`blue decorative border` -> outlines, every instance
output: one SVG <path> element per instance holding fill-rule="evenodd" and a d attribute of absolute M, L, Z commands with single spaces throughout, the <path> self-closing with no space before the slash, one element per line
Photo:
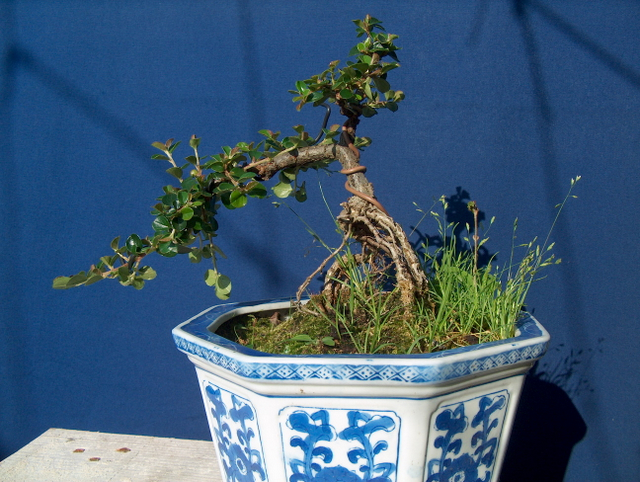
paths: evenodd
<path fill-rule="evenodd" d="M 549 336 L 533 317 L 528 316 L 517 324 L 518 333 L 516 337 L 505 340 L 429 354 L 415 355 L 385 355 L 373 357 L 369 355 L 342 355 L 296 356 L 274 355 L 249 349 L 223 338 L 208 330 L 209 326 L 222 315 L 236 309 L 268 302 L 232 303 L 216 306 L 175 328 L 173 334 L 176 345 L 183 352 L 199 357 L 242 377 L 255 380 L 286 380 L 290 381 L 313 380 L 390 381 L 416 384 L 434 382 L 440 382 L 470 375 L 501 367 L 538 359 L 546 352 Z M 489 353 L 483 356 L 472 352 L 488 349 Z M 270 300 L 275 302 L 288 300 Z"/>

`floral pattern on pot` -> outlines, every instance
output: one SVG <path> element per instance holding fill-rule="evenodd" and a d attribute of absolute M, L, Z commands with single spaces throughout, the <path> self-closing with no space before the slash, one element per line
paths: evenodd
<path fill-rule="evenodd" d="M 457 403 L 441 406 L 432 417 L 432 429 L 427 457 L 427 467 L 426 482 L 482 482 L 490 480 L 498 450 L 498 444 L 510 395 L 506 389 L 501 391 Z"/>
<path fill-rule="evenodd" d="M 205 383 L 204 390 L 208 414 L 214 440 L 217 444 L 220 463 L 225 473 L 227 482 L 247 482 L 266 481 L 267 477 L 264 465 L 264 457 L 254 408 L 249 401 L 209 383 Z"/>
<path fill-rule="evenodd" d="M 294 407 L 287 407 L 280 412 L 280 423 L 283 448 L 285 455 L 288 482 L 395 482 L 400 432 L 400 419 L 394 412 L 384 411 L 325 409 Z"/>

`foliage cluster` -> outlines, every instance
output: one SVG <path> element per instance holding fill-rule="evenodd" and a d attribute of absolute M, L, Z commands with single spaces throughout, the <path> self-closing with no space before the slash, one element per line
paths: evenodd
<path fill-rule="evenodd" d="M 340 125 L 324 126 L 320 137 L 313 140 L 302 125 L 293 126 L 294 134 L 281 138 L 281 133 L 266 129 L 258 132 L 265 138 L 260 143 L 239 142 L 234 146 L 224 146 L 221 153 L 204 156 L 199 154 L 200 139 L 194 135 L 188 142 L 194 154 L 187 156 L 181 164 L 173 156 L 180 143 L 170 139 L 165 142 L 154 142 L 152 146 L 162 151 L 151 158 L 170 162 L 167 172 L 177 180 L 178 186 L 166 185 L 153 210 L 153 235 L 145 237 L 135 234 L 129 235 L 121 246 L 119 236 L 111 242 L 112 255 L 104 256 L 87 270 L 71 276 L 60 276 L 54 280 L 53 288 L 62 289 L 91 284 L 104 279 L 116 279 L 123 285 L 141 289 L 147 281 L 156 278 L 155 270 L 141 261 L 154 252 L 165 257 L 187 255 L 191 262 L 197 263 L 204 259 L 211 260 L 212 266 L 203 273 L 206 284 L 213 287 L 219 299 L 228 299 L 231 292 L 231 279 L 219 271 L 217 260 L 226 256 L 214 241 L 219 231 L 218 214 L 221 205 L 232 211 L 246 206 L 250 198 L 267 198 L 268 191 L 264 184 L 272 174 L 262 172 L 262 166 L 273 163 L 278 154 L 289 153 L 296 157 L 302 149 L 317 145 L 334 145 L 338 143 Z M 358 37 L 365 37 L 350 51 L 353 58 L 340 68 L 340 61 L 332 61 L 327 70 L 306 80 L 296 82 L 293 99 L 299 109 L 306 104 L 318 105 L 335 104 L 345 116 L 374 116 L 380 108 L 395 112 L 404 95 L 401 91 L 391 90 L 387 77 L 388 72 L 398 67 L 395 43 L 396 35 L 385 33 L 380 21 L 368 15 L 363 20 L 354 20 Z M 322 169 L 334 162 L 335 157 L 302 163 L 279 170 L 277 183 L 271 188 L 274 195 L 280 198 L 292 197 L 301 202 L 307 199 L 305 184 L 297 182 L 298 174 L 309 169 Z M 356 136 L 352 143 L 357 149 L 364 149 L 372 140 Z"/>

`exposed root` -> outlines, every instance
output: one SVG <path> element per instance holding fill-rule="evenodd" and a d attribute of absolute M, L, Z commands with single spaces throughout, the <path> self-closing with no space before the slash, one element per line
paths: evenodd
<path fill-rule="evenodd" d="M 362 252 L 354 257 L 355 263 L 360 266 L 366 265 L 372 276 L 387 274 L 391 271 L 400 292 L 400 300 L 408 310 L 419 296 L 425 293 L 427 286 L 427 280 L 423 269 L 402 228 L 387 214 L 372 206 L 361 199 L 354 197 L 343 205 L 343 212 L 336 218 L 342 229 L 351 233 L 354 240 L 361 244 Z M 348 274 L 345 269 L 345 261 L 337 258 L 327 272 L 323 293 L 328 307 L 337 302 L 344 287 Z"/>
<path fill-rule="evenodd" d="M 344 234 L 342 242 L 340 246 L 330 254 L 312 274 L 308 276 L 304 283 L 300 286 L 297 292 L 296 297 L 298 303 L 299 303 L 306 289 L 315 276 L 316 276 L 323 271 L 329 261 L 331 260 L 343 250 L 351 235 L 350 231 Z"/>

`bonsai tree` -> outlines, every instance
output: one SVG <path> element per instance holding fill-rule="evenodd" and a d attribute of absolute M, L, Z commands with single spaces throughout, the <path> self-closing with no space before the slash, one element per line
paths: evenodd
<path fill-rule="evenodd" d="M 219 270 L 219 258 L 225 256 L 215 240 L 221 231 L 218 221 L 219 209 L 237 210 L 245 206 L 251 198 L 268 198 L 267 180 L 278 179 L 270 189 L 277 198 L 293 197 L 298 201 L 306 201 L 305 183 L 299 181 L 300 174 L 310 169 L 326 169 L 338 162 L 340 173 L 346 176 L 345 187 L 349 194 L 336 221 L 343 238 L 341 243 L 302 284 L 296 294 L 299 302 L 313 277 L 325 271 L 322 294 L 314 298 L 313 304 L 299 309 L 318 316 L 337 315 L 356 291 L 367 292 L 365 303 L 377 303 L 391 280 L 394 285 L 390 302 L 370 309 L 377 318 L 377 338 L 368 348 L 355 342 L 357 351 L 376 351 L 396 343 L 384 341 L 384 330 L 378 329 L 379 318 L 391 313 L 398 314 L 402 325 L 417 312 L 429 311 L 431 315 L 421 322 L 407 327 L 413 341 L 403 351 L 429 351 L 445 344 L 437 336 L 428 343 L 418 343 L 423 337 L 424 323 L 436 325 L 462 311 L 449 290 L 454 288 L 463 295 L 470 286 L 477 291 L 485 283 L 483 295 L 493 300 L 497 293 L 511 292 L 509 311 L 494 307 L 493 313 L 480 315 L 478 325 L 468 334 L 452 329 L 469 343 L 481 341 L 480 332 L 489 332 L 499 339 L 510 335 L 530 284 L 541 267 L 555 262 L 552 255 L 546 256 L 548 237 L 542 251 L 531 243 L 513 280 L 519 280 L 518 287 L 500 286 L 499 273 L 493 274 L 490 266 L 480 271 L 477 261 L 478 250 L 484 241 L 478 238 L 478 209 L 473 202 L 469 207 L 475 218 L 475 226 L 466 228 L 473 234 L 468 254 L 457 252 L 446 231 L 452 227 L 439 220 L 444 249 L 421 260 L 411 245 L 405 232 L 376 198 L 372 184 L 368 181 L 360 153 L 372 140 L 357 135 L 360 122 L 385 110 L 395 112 L 405 97 L 403 91 L 392 89 L 388 75 L 399 66 L 395 42 L 397 35 L 386 33 L 379 20 L 367 15 L 364 19 L 354 20 L 359 41 L 352 49 L 347 62 L 333 61 L 323 72 L 296 83 L 291 92 L 299 110 L 307 104 L 327 108 L 322 131 L 313 138 L 302 125 L 294 126 L 292 134 L 282 138 L 280 132 L 261 130 L 262 142 L 240 142 L 213 155 L 200 155 L 200 139 L 193 135 L 188 143 L 193 153 L 180 162 L 175 158 L 179 143 L 171 139 L 151 144 L 161 152 L 152 157 L 170 163 L 167 172 L 176 179 L 177 185 L 166 185 L 153 208 L 153 234 L 149 236 L 131 235 L 122 242 L 116 237 L 111 243 L 112 254 L 103 257 L 86 271 L 56 278 L 52 287 L 62 289 L 91 284 L 104 279 L 116 279 L 123 285 L 140 289 L 157 274 L 147 263 L 148 256 L 154 253 L 167 257 L 186 255 L 193 263 L 208 259 L 211 264 L 204 272 L 204 283 L 213 287 L 219 299 L 228 299 L 231 291 L 231 280 Z M 333 328 L 322 339 L 324 346 L 333 346 L 346 331 L 351 337 L 357 330 L 333 319 L 329 323 Z M 343 117 L 343 124 L 326 127 L 332 105 Z M 499 318 L 502 327 L 498 330 L 484 326 L 486 316 Z M 466 284 L 454 281 L 462 270 L 470 275 Z M 308 344 L 314 337 L 304 334 L 290 339 Z M 366 325 L 365 336 L 369 336 L 371 325 Z"/>
<path fill-rule="evenodd" d="M 145 281 L 155 277 L 155 271 L 145 264 L 147 255 L 155 252 L 167 258 L 186 253 L 193 262 L 208 257 L 214 266 L 206 271 L 205 282 L 216 289 L 217 296 L 225 300 L 230 294 L 230 280 L 218 271 L 217 257 L 223 254 L 214 241 L 219 229 L 217 215 L 220 204 L 230 210 L 245 207 L 249 198 L 265 198 L 269 194 L 263 183 L 278 175 L 279 181 L 272 190 L 280 198 L 292 196 L 300 202 L 306 199 L 305 187 L 297 182 L 298 174 L 308 169 L 326 168 L 337 160 L 348 179 L 345 187 L 352 195 L 343 205 L 343 211 L 337 218 L 346 240 L 351 237 L 362 244 L 362 253 L 356 256 L 358 263 L 387 268 L 387 259 L 392 263 L 404 303 L 410 304 L 424 292 L 427 282 L 426 275 L 403 230 L 389 215 L 375 197 L 372 185 L 366 178 L 366 168 L 360 164 L 360 150 L 370 143 L 370 139 L 358 137 L 356 131 L 361 118 L 373 117 L 383 108 L 395 112 L 404 92 L 391 90 L 387 75 L 399 65 L 394 41 L 398 36 L 385 33 L 380 21 L 369 16 L 355 22 L 358 37 L 365 37 L 351 50 L 354 60 L 341 67 L 339 61 L 331 62 L 325 71 L 306 80 L 296 82 L 296 90 L 292 91 L 298 110 L 308 103 L 316 106 L 334 104 L 345 118 L 340 134 L 335 126 L 324 130 L 317 139 L 311 138 L 303 126 L 294 126 L 295 134 L 279 139 L 281 133 L 268 130 L 259 131 L 266 139 L 258 144 L 242 142 L 233 147 L 223 147 L 221 153 L 210 156 L 199 155 L 200 139 L 193 136 L 188 143 L 194 152 L 181 166 L 173 157 L 179 142 L 152 143 L 161 153 L 152 157 L 168 161 L 172 166 L 166 171 L 178 180 L 178 186 L 166 186 L 154 209 L 153 235 L 148 237 L 131 234 L 121 247 L 118 237 L 111 244 L 114 254 L 104 257 L 87 271 L 68 277 L 58 277 L 54 283 L 54 288 L 67 288 L 94 283 L 103 279 L 117 279 L 124 285 L 142 288 Z M 337 259 L 329 270 L 324 290 L 329 302 L 335 301 L 339 285 L 337 279 L 346 276 Z"/>

